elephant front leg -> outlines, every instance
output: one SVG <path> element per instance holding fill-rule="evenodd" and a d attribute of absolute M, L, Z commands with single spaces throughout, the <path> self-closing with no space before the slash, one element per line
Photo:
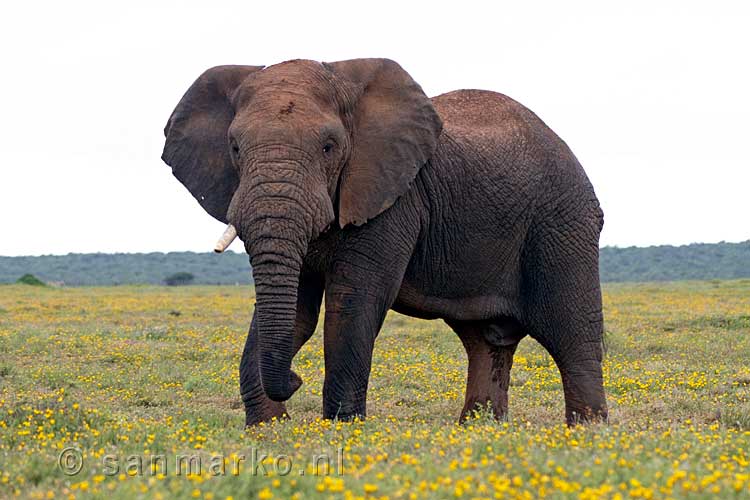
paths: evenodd
<path fill-rule="evenodd" d="M 359 228 L 351 229 L 346 238 L 339 243 L 326 275 L 325 292 L 325 318 L 324 333 L 325 379 L 323 391 L 323 418 L 347 420 L 366 416 L 366 401 L 374 343 L 388 311 L 396 299 L 417 240 L 419 225 L 397 220 L 397 212 L 388 211 Z"/>
<path fill-rule="evenodd" d="M 385 314 L 378 314 L 370 310 L 367 319 L 360 314 L 349 316 L 340 310 L 329 311 L 326 304 L 326 321 L 324 337 L 325 365 L 326 373 L 323 388 L 323 418 L 345 420 L 351 420 L 357 417 L 364 418 L 367 414 L 367 390 L 372 362 L 372 353 L 379 327 L 382 323 Z"/>
<path fill-rule="evenodd" d="M 359 417 L 364 418 L 366 414 L 366 398 L 375 339 L 388 309 L 370 304 L 344 293 L 334 293 L 326 296 L 326 311 L 324 335 L 325 377 L 323 392 L 323 417 L 329 419 L 349 420 Z"/>
<path fill-rule="evenodd" d="M 408 260 L 408 254 L 398 256 L 394 251 L 391 265 L 373 266 L 371 270 L 362 266 L 334 265 L 334 271 L 326 285 L 326 307 L 324 333 L 325 379 L 323 391 L 323 418 L 346 420 L 366 416 L 366 400 L 374 343 L 388 311 L 395 300 Z M 371 264 L 378 262 L 376 253 Z"/>
<path fill-rule="evenodd" d="M 248 333 L 240 364 L 240 389 L 246 417 L 245 426 L 255 425 L 261 422 L 266 422 L 276 418 L 284 418 L 288 416 L 284 403 L 274 401 L 267 397 L 262 387 L 258 359 L 258 327 L 254 316 Z M 324 282 L 322 276 L 303 273 L 300 279 L 295 326 L 293 350 L 295 355 L 313 334 L 317 324 L 322 299 Z M 292 370 L 290 374 L 292 391 L 296 391 L 302 384 L 302 379 Z"/>
<path fill-rule="evenodd" d="M 287 414 L 284 403 L 273 401 L 267 397 L 261 385 L 257 354 L 257 343 L 258 333 L 257 322 L 253 320 L 248 333 L 240 364 L 240 392 L 245 411 L 245 426 L 255 425 L 261 422 L 266 422 L 276 418 L 285 418 Z"/>

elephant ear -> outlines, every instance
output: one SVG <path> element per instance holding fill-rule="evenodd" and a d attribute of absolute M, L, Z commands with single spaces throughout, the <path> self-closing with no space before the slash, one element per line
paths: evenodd
<path fill-rule="evenodd" d="M 173 175 L 183 184 L 210 215 L 226 224 L 227 210 L 239 182 L 238 176 L 233 165 L 227 140 L 228 129 L 234 117 L 234 109 L 231 102 L 231 96 L 239 84 L 249 75 L 260 70 L 263 66 L 218 66 L 205 71 L 187 90 L 170 117 L 164 130 L 166 140 L 162 156 L 163 161 L 172 167 Z"/>
<path fill-rule="evenodd" d="M 393 61 L 386 59 L 357 59 L 326 64 L 336 75 L 355 84 L 362 91 L 352 110 L 352 153 L 348 164 L 343 168 L 339 184 L 339 222 L 342 228 L 348 224 L 360 225 L 380 214 L 392 205 L 398 197 L 405 193 L 421 167 L 430 159 L 437 145 L 437 141 L 442 129 L 442 122 L 431 102 L 420 87 L 403 68 Z"/>

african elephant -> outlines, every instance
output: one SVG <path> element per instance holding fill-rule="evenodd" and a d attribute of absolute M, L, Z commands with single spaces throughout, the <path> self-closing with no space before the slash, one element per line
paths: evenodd
<path fill-rule="evenodd" d="M 602 314 L 597 245 L 604 217 L 590 182 L 569 147 L 532 112 L 503 94 L 479 90 L 457 90 L 430 99 L 404 69 L 388 59 L 358 59 L 331 63 L 295 60 L 269 66 L 218 66 L 205 71 L 187 90 L 166 124 L 163 159 L 210 216 L 230 225 L 219 250 L 237 233 L 249 255 L 256 288 L 256 306 L 240 364 L 240 387 L 248 425 L 287 415 L 284 403 L 303 382 L 291 369 L 292 358 L 314 332 L 325 296 L 323 416 L 344 419 L 366 415 L 366 397 L 374 343 L 389 308 L 417 318 L 442 319 L 459 335 L 468 355 L 468 376 L 462 419 L 479 404 L 490 406 L 498 418 L 506 414 L 510 368 L 518 342 L 528 334 L 550 352 L 562 375 L 567 423 L 608 416 L 602 378 Z"/>

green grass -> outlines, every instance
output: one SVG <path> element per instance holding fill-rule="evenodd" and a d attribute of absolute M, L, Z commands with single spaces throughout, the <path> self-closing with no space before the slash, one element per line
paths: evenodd
<path fill-rule="evenodd" d="M 466 359 L 458 338 L 440 321 L 421 321 L 391 313 L 377 341 L 368 400 L 368 420 L 345 424 L 320 420 L 323 371 L 322 338 L 320 330 L 295 358 L 295 369 L 306 383 L 287 405 L 293 419 L 244 431 L 236 369 L 254 304 L 251 287 L 182 287 L 44 288 L 15 285 L 0 287 L 0 496 L 128 498 L 141 497 L 262 498 L 316 497 L 419 498 L 555 498 L 672 497 L 705 498 L 750 496 L 750 280 L 676 283 L 614 284 L 605 287 L 606 382 L 611 424 L 569 429 L 564 426 L 561 379 L 550 357 L 531 339 L 523 339 L 515 358 L 510 391 L 510 419 L 499 423 L 483 415 L 463 426 L 455 425 L 463 400 Z M 60 453 L 69 446 L 81 451 L 83 467 L 76 475 L 66 475 L 60 466 Z M 175 471 L 178 455 L 200 457 L 202 468 L 191 473 Z M 327 455 L 333 468 L 328 475 L 311 464 L 315 456 Z M 253 453 L 269 456 L 264 468 L 252 463 Z M 280 469 L 271 463 L 283 454 L 291 464 L 289 475 L 282 456 Z"/>

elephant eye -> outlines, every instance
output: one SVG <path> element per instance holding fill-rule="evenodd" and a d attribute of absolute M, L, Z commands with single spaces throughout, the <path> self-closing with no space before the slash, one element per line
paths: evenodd
<path fill-rule="evenodd" d="M 327 142 L 323 147 L 322 149 L 323 153 L 327 155 L 331 153 L 332 152 L 334 148 L 334 144 L 331 142 Z"/>
<path fill-rule="evenodd" d="M 230 145 L 233 158 L 236 162 L 239 158 L 239 147 L 237 143 L 233 138 L 230 142 Z"/>

